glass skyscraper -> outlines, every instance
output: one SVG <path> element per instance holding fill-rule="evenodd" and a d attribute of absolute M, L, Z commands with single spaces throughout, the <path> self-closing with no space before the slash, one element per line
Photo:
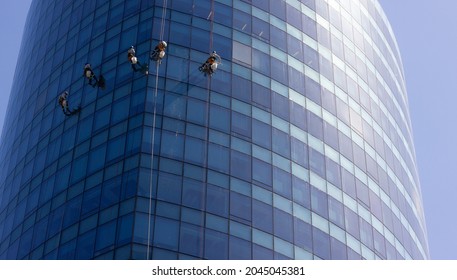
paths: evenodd
<path fill-rule="evenodd" d="M 0 259 L 425 259 L 429 257 L 425 225 L 402 64 L 393 32 L 377 0 L 61 0 L 34 0 L 30 8 L 4 126 L 0 149 Z M 211 77 L 197 70 L 213 50 L 222 57 L 222 63 Z M 82 75 L 85 63 L 90 63 L 96 75 L 102 74 L 106 81 L 106 89 L 90 86 Z M 139 61 L 149 64 L 149 75 L 133 72 L 126 53 L 133 44 Z M 78 114 L 64 116 L 56 97 L 68 90 L 70 107 L 82 106 Z M 162 37 L 169 45 L 159 67 L 148 55 Z"/>

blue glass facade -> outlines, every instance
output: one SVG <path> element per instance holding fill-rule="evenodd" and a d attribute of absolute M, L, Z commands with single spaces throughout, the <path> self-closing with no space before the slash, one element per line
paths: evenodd
<path fill-rule="evenodd" d="M 161 24 L 164 0 L 64 0 L 34 0 L 30 9 L 2 136 L 0 151 L 0 259 L 392 259 L 423 259 L 429 256 L 402 65 L 393 33 L 377 0 L 168 0 L 164 25 Z M 164 40 L 168 42 L 167 54 L 157 71 L 152 62 L 148 76 L 133 72 L 127 59 L 127 49 L 135 44 L 139 60 L 144 62 L 159 39 L 162 27 Z M 92 88 L 81 76 L 85 62 L 91 62 L 95 73 L 102 73 L 106 80 L 106 90 Z M 197 69 L 214 49 L 224 60 L 212 78 L 203 76 Z M 57 96 L 66 89 L 70 92 L 70 106 L 82 105 L 80 113 L 66 117 L 57 105 Z"/>

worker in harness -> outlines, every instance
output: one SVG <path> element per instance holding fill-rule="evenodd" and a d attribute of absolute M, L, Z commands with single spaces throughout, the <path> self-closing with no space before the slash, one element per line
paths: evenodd
<path fill-rule="evenodd" d="M 86 63 L 84 67 L 84 71 L 83 76 L 87 78 L 89 83 L 92 87 L 94 87 L 98 84 L 98 80 L 92 69 L 90 64 L 88 63 Z M 91 83 L 94 81 L 95 81 L 95 83 Z"/>
<path fill-rule="evenodd" d="M 75 108 L 77 109 L 71 110 L 69 108 L 68 95 L 68 91 L 64 91 L 58 98 L 59 105 L 61 106 L 63 113 L 67 116 L 73 115 L 73 114 L 77 113 L 80 109 L 80 107 Z"/>
<path fill-rule="evenodd" d="M 88 63 L 86 63 L 84 67 L 83 77 L 87 78 L 88 80 L 89 85 L 90 85 L 95 88 L 97 86 L 103 89 L 105 89 L 105 80 L 102 74 L 98 79 L 97 77 L 93 71 L 90 64 Z"/>
<path fill-rule="evenodd" d="M 215 52 L 217 51 L 213 51 L 211 55 L 208 58 L 205 63 L 202 64 L 199 68 L 199 70 L 205 74 L 205 77 L 208 73 L 211 76 L 217 70 L 218 66 L 221 62 L 221 57 Z"/>
<path fill-rule="evenodd" d="M 142 73 L 146 75 L 148 75 L 148 66 L 147 64 L 143 65 L 139 62 L 137 57 L 136 56 L 136 52 L 134 46 L 131 46 L 129 50 L 128 51 L 128 59 L 131 64 L 133 70 L 136 72 L 140 71 Z M 137 69 L 137 64 L 140 67 L 138 68 Z"/>
<path fill-rule="evenodd" d="M 164 41 L 160 41 L 151 53 L 150 55 L 150 59 L 156 61 L 161 61 L 165 55 L 165 50 L 167 47 L 167 43 Z"/>

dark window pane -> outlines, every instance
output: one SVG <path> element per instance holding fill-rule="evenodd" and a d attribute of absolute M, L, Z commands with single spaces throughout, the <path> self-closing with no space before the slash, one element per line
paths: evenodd
<path fill-rule="evenodd" d="M 193 99 L 189 99 L 187 109 L 187 120 L 194 123 L 202 125 L 205 125 L 207 112 L 206 104 L 204 102 Z"/>
<path fill-rule="evenodd" d="M 336 239 L 332 237 L 331 238 L 331 259 L 336 260 L 346 260 L 347 258 L 347 246 Z"/>
<path fill-rule="evenodd" d="M 281 0 L 282 1 L 270 1 L 270 12 L 274 15 L 278 17 L 280 19 L 286 21 L 286 6 L 285 1 Z"/>
<path fill-rule="evenodd" d="M 271 173 L 272 175 L 271 165 L 263 161 L 254 158 L 253 161 L 253 179 L 258 181 L 269 186 L 273 185 L 272 184 L 272 178 Z"/>
<path fill-rule="evenodd" d="M 190 44 L 191 29 L 190 26 L 171 21 L 170 26 L 170 30 L 171 34 L 174 34 L 174 36 L 171 36 L 168 43 L 173 44 L 185 46 L 189 46 Z"/>
<path fill-rule="evenodd" d="M 252 25 L 253 23 L 252 30 L 252 34 L 263 40 L 268 41 L 270 38 L 270 25 L 266 22 L 256 17 L 252 17 Z"/>
<path fill-rule="evenodd" d="M 275 128 L 273 128 L 273 151 L 283 156 L 283 157 L 290 158 L 290 139 L 289 135 Z"/>
<path fill-rule="evenodd" d="M 295 162 L 302 166 L 307 168 L 308 166 L 308 146 L 304 143 L 293 137 L 291 137 L 291 159 Z"/>
<path fill-rule="evenodd" d="M 309 158 L 309 162 L 311 170 L 316 173 L 323 178 L 325 178 L 325 157 L 319 152 L 311 148 L 308 150 L 310 151 Z"/>
<path fill-rule="evenodd" d="M 87 260 L 93 257 L 94 251 L 95 240 L 96 234 L 95 230 L 92 230 L 80 236 L 79 235 L 78 242 L 76 248 L 76 259 L 85 260 Z"/>
<path fill-rule="evenodd" d="M 181 201 L 181 189 L 182 191 L 181 181 L 182 179 L 178 176 L 164 173 L 160 173 L 158 180 L 158 186 L 157 197 L 158 199 L 179 204 Z"/>
<path fill-rule="evenodd" d="M 320 215 L 325 218 L 328 218 L 328 195 L 325 193 L 313 187 L 311 189 L 311 202 L 312 210 Z"/>
<path fill-rule="evenodd" d="M 264 247 L 260 246 L 256 244 L 253 244 L 253 259 L 256 260 L 272 260 L 273 258 L 273 251 Z"/>
<path fill-rule="evenodd" d="M 97 231 L 96 246 L 96 251 L 99 250 L 106 248 L 106 247 L 114 245 L 116 234 L 116 221 L 113 221 L 98 227 Z"/>
<path fill-rule="evenodd" d="M 243 32 L 245 32 L 249 34 L 251 33 L 251 17 L 247 14 L 241 11 L 235 9 L 234 11 L 233 9 L 233 28 L 237 29 Z"/>
<path fill-rule="evenodd" d="M 310 210 L 311 208 L 311 201 L 310 188 L 308 183 L 294 176 L 292 181 L 293 185 L 293 197 L 294 201 Z"/>
<path fill-rule="evenodd" d="M 289 199 L 291 199 L 292 193 L 292 188 L 291 175 L 287 172 L 283 171 L 283 170 L 276 167 L 274 167 L 273 170 L 273 188 L 274 192 Z"/>
<path fill-rule="evenodd" d="M 250 221 L 251 219 L 251 199 L 248 197 L 235 192 L 231 192 L 230 195 L 230 214 L 237 217 Z"/>
<path fill-rule="evenodd" d="M 228 258 L 228 237 L 226 234 L 211 230 L 207 229 L 205 232 L 205 258 L 212 260 L 222 260 Z"/>
<path fill-rule="evenodd" d="M 329 220 L 335 224 L 342 228 L 344 228 L 344 207 L 342 203 L 333 198 L 334 197 L 329 196 L 329 202 L 328 200 L 329 208 Z"/>
<path fill-rule="evenodd" d="M 225 173 L 229 173 L 229 151 L 230 150 L 225 147 L 218 145 L 210 143 L 208 147 L 208 167 L 217 171 Z"/>
<path fill-rule="evenodd" d="M 341 183 L 340 166 L 332 160 L 328 158 L 326 158 L 326 170 L 327 180 L 334 185 L 340 188 L 341 187 Z"/>
<path fill-rule="evenodd" d="M 359 225 L 359 219 L 358 215 L 348 208 L 347 207 L 343 207 L 345 208 L 344 214 L 345 212 L 345 219 L 346 231 L 347 231 L 356 238 L 358 239 L 360 238 Z"/>
<path fill-rule="evenodd" d="M 275 69 L 272 71 L 271 72 L 271 78 L 272 78 L 281 83 L 285 85 L 288 83 L 287 72 L 287 65 L 279 60 L 274 58 L 271 58 L 271 69 Z M 283 39 L 285 40 L 285 36 Z"/>
<path fill-rule="evenodd" d="M 251 180 L 251 157 L 245 154 L 232 150 L 231 153 L 231 175 L 239 178 L 242 179 L 249 181 Z"/>
<path fill-rule="evenodd" d="M 373 249 L 373 229 L 371 225 L 367 222 L 364 219 L 360 218 L 360 236 L 362 243 L 366 245 L 368 248 Z"/>
<path fill-rule="evenodd" d="M 330 239 L 329 235 L 316 228 L 313 227 L 313 243 L 314 253 L 318 256 L 323 259 L 330 259 Z"/>
<path fill-rule="evenodd" d="M 201 182 L 198 181 L 185 178 L 183 182 L 183 186 L 182 188 L 183 192 L 182 197 L 182 201 L 183 205 L 194 208 L 204 210 L 205 206 L 205 184 Z"/>
<path fill-rule="evenodd" d="M 271 147 L 271 127 L 267 124 L 254 119 L 252 119 L 252 130 L 253 132 L 252 137 L 252 141 L 256 144 L 265 148 L 270 149 Z"/>
<path fill-rule="evenodd" d="M 226 217 L 228 216 L 229 198 L 228 190 L 213 186 L 209 185 L 208 184 L 207 193 L 207 201 L 206 210 L 211 213 Z"/>
<path fill-rule="evenodd" d="M 293 223 L 292 216 L 289 214 L 283 211 L 279 210 L 275 208 L 274 211 L 274 231 L 275 235 L 287 241 L 292 243 L 293 241 Z"/>
<path fill-rule="evenodd" d="M 264 203 L 257 200 L 253 200 L 252 210 L 253 214 L 252 219 L 252 226 L 261 230 L 269 233 L 273 233 L 273 223 L 272 225 L 273 217 L 273 210 L 272 206 Z"/>
<path fill-rule="evenodd" d="M 119 225 L 117 229 L 117 243 L 120 244 L 124 244 L 128 243 L 132 241 L 133 229 L 133 216 L 134 215 L 131 214 L 124 216 L 119 219 Z"/>
<path fill-rule="evenodd" d="M 252 86 L 253 86 L 252 93 L 252 101 L 268 109 L 271 108 L 271 93 L 269 89 L 265 87 L 261 86 L 256 83 L 253 83 Z"/>
<path fill-rule="evenodd" d="M 251 81 L 248 80 L 235 75 L 232 78 L 232 97 L 248 102 L 250 102 L 251 98 Z M 246 59 L 242 61 L 246 62 Z M 240 50 L 238 51 L 242 51 L 244 50 Z"/>
<path fill-rule="evenodd" d="M 290 119 L 291 123 L 305 131 L 307 130 L 307 123 L 306 110 L 300 105 L 294 102 L 290 102 Z"/>
<path fill-rule="evenodd" d="M 252 258 L 251 255 L 251 245 L 253 244 L 245 240 L 232 236 L 230 236 L 229 251 L 229 259 L 242 260 L 248 260 Z"/>
<path fill-rule="evenodd" d="M 181 227 L 180 242 L 180 250 L 184 253 L 192 255 L 198 257 L 203 257 L 203 231 L 200 227 L 192 225 L 186 223 L 182 223 Z"/>
<path fill-rule="evenodd" d="M 185 160 L 188 162 L 200 165 L 203 165 L 205 161 L 206 157 L 206 147 L 205 142 L 199 139 L 191 137 L 186 137 L 186 141 L 185 146 L 186 146 L 185 153 Z"/>
<path fill-rule="evenodd" d="M 279 94 L 273 92 L 272 97 L 272 111 L 275 115 L 280 117 L 286 120 L 289 120 L 289 99 Z"/>
<path fill-rule="evenodd" d="M 219 106 L 213 105 L 211 105 L 210 110 L 210 127 L 214 129 L 222 131 L 226 133 L 229 133 L 230 129 L 230 111 L 227 109 Z"/>
<path fill-rule="evenodd" d="M 157 217 L 155 221 L 154 234 L 154 246 L 155 246 L 171 250 L 178 250 L 179 225 L 177 221 L 165 218 Z"/>
<path fill-rule="evenodd" d="M 172 132 L 164 131 L 162 133 L 162 137 L 161 144 L 162 142 L 161 151 L 161 155 L 164 156 L 179 160 L 179 159 L 183 160 L 184 144 L 184 139 L 183 135 L 177 134 Z"/>
<path fill-rule="evenodd" d="M 312 239 L 312 225 L 308 224 L 303 221 L 296 218 L 294 218 L 294 244 L 301 248 L 305 249 L 309 251 L 312 251 L 313 240 Z"/>
<path fill-rule="evenodd" d="M 249 117 L 245 115 L 232 111 L 232 131 L 243 136 L 251 138 L 251 122 Z"/>

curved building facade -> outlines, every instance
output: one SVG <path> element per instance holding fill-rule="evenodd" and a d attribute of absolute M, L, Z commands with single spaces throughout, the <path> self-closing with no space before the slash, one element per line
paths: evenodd
<path fill-rule="evenodd" d="M 429 257 L 425 225 L 401 60 L 392 30 L 377 0 L 155 0 L 42 1 L 34 0 L 29 12 L 0 145 L 0 259 L 425 259 Z M 148 75 L 133 72 L 127 59 L 127 50 L 134 44 L 139 60 L 144 63 L 161 36 L 168 44 L 167 53 L 159 67 L 151 61 Z M 92 88 L 81 75 L 86 62 L 91 63 L 95 73 L 105 76 L 106 89 Z M 214 49 L 223 59 L 212 77 L 206 77 L 197 69 Z M 57 96 L 66 89 L 69 93 L 70 107 L 81 105 L 81 112 L 65 117 L 58 105 Z"/>

